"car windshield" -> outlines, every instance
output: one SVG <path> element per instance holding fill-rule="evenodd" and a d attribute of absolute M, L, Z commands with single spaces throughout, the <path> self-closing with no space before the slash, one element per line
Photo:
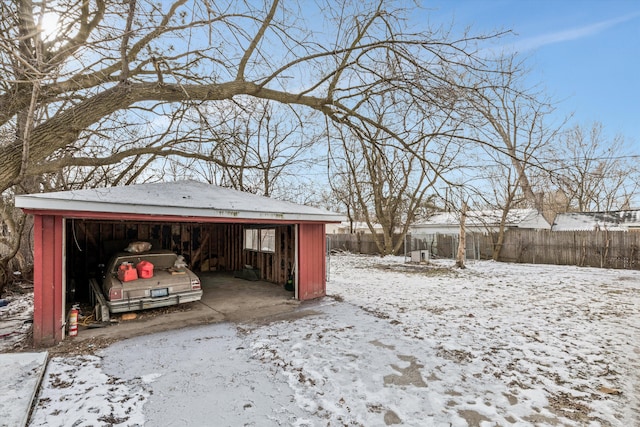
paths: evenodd
<path fill-rule="evenodd" d="M 177 255 L 174 253 L 165 253 L 161 254 L 137 254 L 121 256 L 117 257 L 113 265 L 113 273 L 116 273 L 120 265 L 125 262 L 131 263 L 135 266 L 142 261 L 147 261 L 154 265 L 154 269 L 166 269 L 172 267 L 177 259 Z"/>

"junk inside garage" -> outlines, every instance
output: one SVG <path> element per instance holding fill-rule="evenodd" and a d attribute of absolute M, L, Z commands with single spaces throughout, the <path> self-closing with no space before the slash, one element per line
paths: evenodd
<path fill-rule="evenodd" d="M 112 255 L 123 250 L 133 241 L 150 242 L 153 249 L 168 249 L 183 257 L 190 269 L 196 273 L 218 272 L 232 274 L 250 269 L 257 279 L 284 286 L 290 279 L 295 259 L 294 225 L 255 225 L 249 224 L 144 222 L 66 219 L 66 306 L 70 307 L 77 303 L 93 304 L 95 300 L 88 282 L 93 278 L 97 278 L 104 274 L 104 266 Z M 252 250 L 245 250 L 244 234 L 246 230 L 251 230 L 256 228 L 273 230 L 273 243 L 270 251 Z"/>

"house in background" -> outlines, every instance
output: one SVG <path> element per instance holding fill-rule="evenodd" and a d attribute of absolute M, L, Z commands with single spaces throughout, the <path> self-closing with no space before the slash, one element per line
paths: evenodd
<path fill-rule="evenodd" d="M 460 212 L 442 212 L 434 215 L 427 220 L 420 223 L 412 224 L 409 232 L 413 235 L 448 234 L 458 234 L 460 227 Z M 502 210 L 481 210 L 479 211 L 468 211 L 465 223 L 465 229 L 467 233 L 482 233 L 495 232 L 499 231 L 499 227 L 502 214 Z M 506 222 L 506 229 L 525 229 L 548 230 L 552 228 L 547 220 L 535 209 L 512 209 L 508 214 Z"/>
<path fill-rule="evenodd" d="M 364 233 L 368 234 L 372 232 L 371 231 L 368 226 L 366 222 L 355 222 L 351 223 L 348 221 L 342 221 L 341 223 L 327 224 L 326 229 L 326 234 L 351 234 L 351 230 L 353 230 L 353 233 Z M 377 234 L 382 232 L 382 226 L 379 224 L 374 224 L 373 227 Z"/>
<path fill-rule="evenodd" d="M 326 224 L 326 234 L 371 234 L 371 231 L 369 227 L 366 222 L 358 221 L 351 223 L 348 221 L 344 221 L 338 224 Z M 373 227 L 375 233 L 383 233 L 382 224 L 375 223 Z M 394 233 L 398 233 L 401 232 L 400 226 L 395 228 Z"/>
<path fill-rule="evenodd" d="M 626 210 L 622 211 L 600 212 L 575 212 L 558 214 L 555 219 L 552 228 L 553 231 L 600 231 L 604 230 L 613 231 L 640 231 L 640 210 Z"/>

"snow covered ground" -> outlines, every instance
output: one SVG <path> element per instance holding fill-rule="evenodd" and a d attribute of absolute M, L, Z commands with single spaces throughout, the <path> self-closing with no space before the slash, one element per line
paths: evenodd
<path fill-rule="evenodd" d="M 33 292 L 27 293 L 10 293 L 2 298 L 3 304 L 0 308 L 0 352 L 16 349 L 19 349 L 22 343 L 31 329 L 33 316 Z"/>
<path fill-rule="evenodd" d="M 490 426 L 501 425 L 623 426 L 640 425 L 640 271 L 477 262 L 462 270 L 451 269 L 452 261 L 443 261 L 429 266 L 405 264 L 403 257 L 332 256 L 328 297 L 302 306 L 310 315 L 259 324 L 217 324 L 145 336 L 118 342 L 94 355 L 55 357 L 50 361 L 30 426 L 208 426 L 278 426 L 392 425 L 423 426 Z"/>

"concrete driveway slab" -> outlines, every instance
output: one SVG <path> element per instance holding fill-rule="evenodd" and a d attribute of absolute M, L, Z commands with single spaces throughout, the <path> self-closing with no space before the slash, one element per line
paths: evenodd
<path fill-rule="evenodd" d="M 78 336 L 72 338 L 68 337 L 64 340 L 78 343 L 95 339 L 117 340 L 191 326 L 222 322 L 249 322 L 272 316 L 284 315 L 296 311 L 300 305 L 300 301 L 293 299 L 293 292 L 285 291 L 284 286 L 262 281 L 250 281 L 219 273 L 199 273 L 202 284 L 203 294 L 201 301 L 183 304 L 158 315 L 151 310 L 138 311 L 134 320 L 123 320 L 121 316 L 115 315 L 113 319 L 116 322 L 105 327 L 86 329 L 80 326 Z"/>
<path fill-rule="evenodd" d="M 47 364 L 48 352 L 40 352 L 36 353 L 10 353 L 0 354 L 0 427 L 22 427 L 26 425 L 33 400 L 37 392 Z"/>

